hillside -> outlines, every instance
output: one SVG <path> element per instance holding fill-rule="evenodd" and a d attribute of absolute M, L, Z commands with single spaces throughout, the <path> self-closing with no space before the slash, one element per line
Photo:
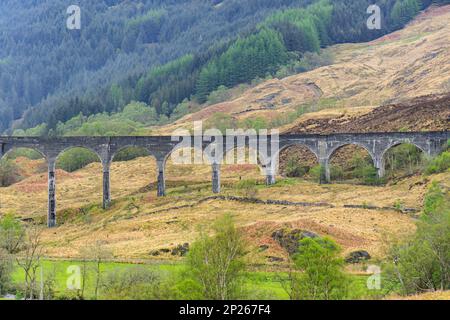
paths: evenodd
<path fill-rule="evenodd" d="M 336 45 L 327 49 L 335 58 L 334 64 L 282 79 L 270 80 L 247 90 L 235 99 L 213 105 L 161 128 L 155 128 L 154 132 L 168 134 L 178 127 L 189 127 L 193 121 L 211 119 L 214 114 L 221 113 L 228 114 L 238 120 L 261 118 L 270 123 L 271 119 L 289 118 L 281 130 L 291 132 L 331 132 L 323 127 L 324 122 L 349 120 L 373 112 L 370 117 L 377 117 L 380 124 L 387 114 L 403 115 L 409 119 L 415 119 L 423 129 L 432 130 L 449 129 L 448 120 L 448 104 L 437 97 L 429 97 L 410 102 L 411 99 L 432 94 L 443 94 L 450 91 L 450 24 L 450 6 L 431 8 L 422 14 L 405 28 L 369 43 Z M 296 119 L 294 110 L 303 105 L 308 106 L 309 112 Z M 348 128 L 344 127 L 339 131 L 357 131 L 362 129 Z M 401 130 L 405 125 L 400 120 L 395 130 Z M 420 129 L 415 125 L 406 126 L 408 130 Z M 404 105 L 396 107 L 400 101 L 410 105 L 409 109 Z M 431 107 L 433 111 L 427 114 L 426 107 Z M 390 105 L 373 111 L 377 106 Z M 302 130 L 290 129 L 301 126 Z M 425 126 L 433 122 L 436 126 Z M 370 130 L 380 130 L 379 126 Z M 421 122 L 420 119 L 431 120 Z"/>
<path fill-rule="evenodd" d="M 419 176 L 413 176 L 384 187 L 375 187 L 347 184 L 336 184 L 320 186 L 313 182 L 286 178 L 271 188 L 263 187 L 263 179 L 256 166 L 224 166 L 222 173 L 224 195 L 245 197 L 247 191 L 239 186 L 240 179 L 260 181 L 255 194 L 260 199 L 284 200 L 311 203 L 312 207 L 268 205 L 211 198 L 210 167 L 180 166 L 169 165 L 167 172 L 168 198 L 155 198 L 156 164 L 152 158 L 139 158 L 132 161 L 114 163 L 111 169 L 112 196 L 115 200 L 112 209 L 105 212 L 99 208 L 102 189 L 101 164 L 93 163 L 73 173 L 57 170 L 58 221 L 62 225 L 54 230 L 47 230 L 45 236 L 48 256 L 73 258 L 80 247 L 97 239 L 105 239 L 118 259 L 173 259 L 170 253 L 153 255 L 155 251 L 168 249 L 193 240 L 199 228 L 224 213 L 232 213 L 256 250 L 252 253 L 255 264 L 264 264 L 275 257 L 286 259 L 286 254 L 270 236 L 274 231 L 285 228 L 298 228 L 333 237 L 344 247 L 344 253 L 359 249 L 367 249 L 377 259 L 384 255 L 383 244 L 390 235 L 398 235 L 413 231 L 414 220 L 409 216 L 394 209 L 396 203 L 400 202 L 406 207 L 420 210 L 424 193 L 432 180 Z M 250 118 L 272 119 L 295 111 L 298 106 L 309 105 L 308 112 L 284 124 L 282 128 L 287 133 L 404 130 L 449 130 L 449 102 L 450 64 L 448 59 L 450 52 L 450 6 L 429 8 L 404 29 L 370 43 L 337 45 L 325 50 L 332 52 L 335 60 L 333 64 L 279 80 L 273 79 L 252 87 L 241 93 L 235 88 L 237 97 L 233 100 L 206 107 L 169 125 L 150 128 L 152 134 L 170 134 L 177 127 L 189 127 L 193 120 L 209 120 L 217 113 L 228 114 L 240 121 Z M 25 179 L 7 188 L 1 188 L 0 213 L 13 212 L 25 220 L 45 221 L 47 201 L 47 178 L 43 161 L 18 158 L 17 162 Z M 449 173 L 444 173 L 432 178 L 448 187 Z M 269 251 L 258 252 L 257 247 L 268 244 Z M 381 210 L 372 210 L 370 206 L 387 207 Z M 128 183 L 121 183 L 126 176 Z"/>
<path fill-rule="evenodd" d="M 145 107 L 147 114 L 145 120 L 133 119 L 125 124 L 116 123 L 112 131 L 107 128 L 94 133 L 101 135 L 140 133 L 140 126 L 164 125 L 203 107 L 217 90 L 259 82 L 263 79 L 286 76 L 329 63 L 332 55 L 319 56 L 320 49 L 341 43 L 356 43 L 370 41 L 402 28 L 422 10 L 433 4 L 447 4 L 448 0 L 378 0 L 384 24 L 381 29 L 367 28 L 367 9 L 373 1 L 317 0 L 239 1 L 235 0 L 217 1 L 144 1 L 136 2 L 118 0 L 108 1 L 80 3 L 85 23 L 80 30 L 65 30 L 64 16 L 58 11 L 65 6 L 59 2 L 26 2 L 20 5 L 10 1 L 2 2 L 1 10 L 6 12 L 4 21 L 22 21 L 18 24 L 4 23 L 0 39 L 0 74 L 0 130 L 22 135 L 52 135 L 91 134 L 90 130 L 79 132 L 71 127 L 62 129 L 62 124 L 74 118 L 115 114 L 121 114 L 129 104 L 138 103 Z M 319 108 L 334 106 L 336 99 L 363 90 L 366 82 L 355 87 L 353 80 L 337 85 L 323 95 L 322 90 L 329 90 L 319 81 L 299 78 L 295 81 L 283 80 L 284 87 L 277 82 L 255 94 L 271 91 L 256 101 L 264 110 L 296 103 L 298 99 L 279 98 L 279 89 L 291 88 L 304 98 L 320 99 Z M 338 74 L 353 72 L 360 73 L 369 67 L 353 68 L 350 64 L 338 70 L 327 70 Z M 362 57 L 371 43 L 364 46 L 346 47 Z M 239 112 L 246 116 L 253 107 L 250 100 Z M 15 133 L 15 129 L 29 129 L 38 126 L 37 130 Z M 371 100 L 370 96 L 356 96 L 359 102 Z M 344 57 L 337 57 L 337 62 L 344 62 L 349 53 L 343 52 Z M 30 35 L 27 26 L 32 24 L 36 32 Z M 369 63 L 371 68 L 376 68 L 377 61 Z M 33 39 L 21 42 L 14 39 Z M 376 72 L 372 72 L 371 77 L 376 77 Z"/>
<path fill-rule="evenodd" d="M 11 127 L 11 121 L 20 120 L 30 108 L 48 121 L 48 109 L 54 110 L 62 107 L 63 103 L 77 95 L 81 99 L 85 97 L 99 96 L 100 92 L 109 91 L 110 85 L 124 81 L 133 81 L 157 66 L 165 64 L 188 54 L 197 54 L 200 61 L 221 48 L 239 35 L 249 32 L 268 15 L 279 9 L 302 6 L 312 1 L 281 0 L 277 1 L 259 0 L 242 1 L 232 0 L 186 1 L 182 0 L 160 1 L 147 0 L 135 1 L 122 0 L 78 1 L 81 11 L 81 30 L 67 30 L 66 25 L 68 2 L 63 0 L 25 1 L 5 0 L 0 3 L 0 132 Z M 111 99 L 106 104 L 106 111 L 92 108 L 91 112 L 114 111 L 120 106 Z M 76 114 L 91 107 L 86 104 L 83 109 L 77 110 Z M 27 116 L 27 122 L 35 121 Z"/>
<path fill-rule="evenodd" d="M 360 249 L 368 250 L 376 259 L 384 256 L 384 242 L 391 237 L 409 233 L 414 229 L 414 221 L 409 215 L 394 210 L 395 203 L 399 201 L 407 208 L 421 209 L 424 194 L 433 179 L 448 187 L 449 172 L 428 178 L 416 176 L 386 187 L 375 187 L 341 184 L 320 186 L 316 183 L 293 179 L 284 180 L 272 187 L 265 187 L 256 166 L 225 165 L 222 171 L 223 195 L 246 197 L 245 189 L 238 188 L 239 178 L 260 180 L 261 184 L 257 189 L 256 197 L 260 199 L 285 200 L 294 202 L 325 203 L 324 207 L 255 204 L 221 199 L 211 199 L 210 168 L 202 166 L 174 166 L 170 164 L 167 171 L 168 197 L 155 198 L 156 165 L 151 158 L 140 158 L 132 161 L 114 163 L 111 170 L 112 195 L 115 200 L 112 208 L 106 212 L 99 208 L 102 189 L 100 164 L 92 164 L 74 173 L 57 172 L 58 186 L 57 191 L 59 228 L 45 231 L 46 254 L 51 257 L 73 258 L 77 256 L 79 248 L 99 239 L 105 240 L 113 251 L 116 258 L 121 260 L 174 259 L 170 252 L 154 256 L 153 252 L 166 249 L 172 250 L 178 245 L 193 241 L 202 226 L 207 226 L 222 214 L 231 213 L 245 233 L 253 249 L 251 255 L 254 264 L 270 264 L 270 257 L 287 258 L 285 251 L 271 238 L 273 232 L 284 228 L 293 229 L 297 228 L 333 237 L 344 247 L 344 253 Z M 45 222 L 47 183 L 46 174 L 37 173 L 10 187 L 1 189 L 0 212 L 14 212 L 25 220 L 30 218 Z M 369 206 L 388 207 L 393 209 L 373 210 Z M 258 246 L 269 245 L 268 251 L 259 251 Z M 347 205 L 359 205 L 361 208 L 348 208 Z M 121 183 L 125 176 L 128 183 Z"/>

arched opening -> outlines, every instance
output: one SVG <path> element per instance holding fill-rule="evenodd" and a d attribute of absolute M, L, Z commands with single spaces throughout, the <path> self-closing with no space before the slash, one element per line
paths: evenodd
<path fill-rule="evenodd" d="M 69 208 L 77 208 L 96 203 L 101 204 L 102 194 L 103 190 L 102 183 L 102 167 L 101 160 L 95 152 L 87 148 L 81 147 L 72 147 L 65 150 L 58 155 L 56 161 L 56 173 L 55 171 L 56 187 L 57 211 Z"/>
<path fill-rule="evenodd" d="M 307 147 L 303 145 L 293 145 L 285 148 L 280 151 L 279 158 L 279 172 L 281 176 L 289 178 L 296 178 L 315 181 L 320 181 L 320 168 L 318 160 L 316 155 Z"/>
<path fill-rule="evenodd" d="M 29 148 L 13 148 L 6 153 L 0 160 L 0 214 L 11 213 L 25 217 L 41 215 L 46 212 L 48 199 L 47 194 L 48 190 L 47 169 L 47 163 L 45 157 L 39 151 Z"/>
<path fill-rule="evenodd" d="M 211 190 L 212 170 L 212 166 L 210 160 L 203 156 L 203 150 L 189 147 L 187 148 L 180 148 L 172 151 L 168 156 L 165 163 L 166 195 L 177 195 L 195 192 L 199 194 L 209 194 Z"/>
<path fill-rule="evenodd" d="M 47 171 L 47 167 L 45 157 L 37 150 L 29 148 L 14 148 L 6 153 L 0 160 L 0 187 L 6 187 L 19 182 L 35 174 L 39 174 Z"/>
<path fill-rule="evenodd" d="M 374 165 L 374 161 L 368 151 L 364 147 L 353 144 L 349 144 L 340 147 L 335 150 L 329 158 L 330 174 L 330 178 L 333 182 L 365 184 L 375 184 L 377 181 L 377 171 Z"/>
<path fill-rule="evenodd" d="M 156 191 L 157 169 L 157 165 L 156 160 L 149 152 L 146 148 L 131 146 L 120 149 L 114 156 L 110 168 L 110 176 L 111 196 L 112 200 L 121 198 L 134 192 L 151 192 L 151 197 L 156 197 L 156 193 L 152 191 Z"/>
<path fill-rule="evenodd" d="M 424 152 L 419 148 L 413 144 L 405 143 L 401 143 L 393 146 L 388 149 L 385 153 L 383 157 L 385 168 L 386 177 L 391 179 L 393 178 L 397 178 L 415 174 L 422 171 L 426 164 L 426 156 Z"/>

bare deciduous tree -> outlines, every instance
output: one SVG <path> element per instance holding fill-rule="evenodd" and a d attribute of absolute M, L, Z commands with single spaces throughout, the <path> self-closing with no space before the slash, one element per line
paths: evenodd
<path fill-rule="evenodd" d="M 83 261 L 85 261 L 83 273 L 86 277 L 86 261 L 89 260 L 95 263 L 94 267 L 95 279 L 95 286 L 94 295 L 95 299 L 98 299 L 98 291 L 100 286 L 102 270 L 101 269 L 101 265 L 107 260 L 113 258 L 113 253 L 106 246 L 106 242 L 102 241 L 96 241 L 94 245 L 87 246 L 80 251 Z M 84 291 L 85 280 L 84 278 L 82 286 Z"/>
<path fill-rule="evenodd" d="M 29 299 L 32 300 L 36 298 L 37 286 L 37 271 L 40 265 L 42 256 L 43 248 L 41 242 L 41 238 L 42 228 L 35 225 L 31 225 L 26 231 L 24 246 L 21 256 L 17 258 L 17 262 L 20 267 L 24 270 L 25 276 L 25 291 L 24 293 L 25 299 Z"/>
<path fill-rule="evenodd" d="M 11 254 L 4 249 L 0 247 L 0 295 L 4 294 L 9 288 L 11 281 L 11 274 L 13 270 L 13 258 Z"/>

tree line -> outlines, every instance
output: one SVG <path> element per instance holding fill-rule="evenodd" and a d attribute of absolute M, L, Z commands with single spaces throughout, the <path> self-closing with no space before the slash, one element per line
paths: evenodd
<path fill-rule="evenodd" d="M 0 2 L 0 117 L 0 132 L 10 127 L 13 121 L 21 119 L 25 115 L 23 126 L 28 127 L 49 121 L 50 115 L 58 109 L 58 121 L 68 120 L 67 111 L 59 111 L 66 108 L 69 100 L 78 96 L 89 111 L 88 115 L 101 111 L 112 112 L 117 107 L 108 100 L 98 105 L 91 98 L 105 98 L 112 84 L 129 79 L 140 78 L 148 70 L 177 59 L 184 55 L 204 52 L 214 44 L 234 38 L 240 32 L 251 28 L 276 9 L 299 5 L 295 0 L 254 0 L 244 1 L 232 0 L 221 3 L 216 1 L 154 0 L 143 0 L 138 2 L 121 0 L 78 1 L 81 11 L 81 30 L 66 30 L 67 2 L 62 0 L 50 1 L 39 1 L 29 0 L 21 1 L 5 0 Z"/>

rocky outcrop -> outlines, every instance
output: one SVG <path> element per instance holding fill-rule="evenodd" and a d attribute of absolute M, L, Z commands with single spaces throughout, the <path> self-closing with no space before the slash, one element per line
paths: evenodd
<path fill-rule="evenodd" d="M 291 255 L 297 252 L 300 245 L 300 240 L 307 238 L 315 238 L 320 237 L 316 234 L 308 231 L 297 229 L 292 230 L 284 229 L 275 231 L 272 235 L 272 238 L 283 248 Z"/>
<path fill-rule="evenodd" d="M 186 256 L 189 250 L 189 243 L 184 243 L 183 245 L 179 245 L 172 250 L 171 253 L 174 256 Z"/>
<path fill-rule="evenodd" d="M 367 251 L 361 250 L 357 251 L 355 251 L 350 253 L 346 258 L 345 261 L 348 263 L 355 264 L 364 261 L 370 260 L 371 258 L 370 254 Z"/>

